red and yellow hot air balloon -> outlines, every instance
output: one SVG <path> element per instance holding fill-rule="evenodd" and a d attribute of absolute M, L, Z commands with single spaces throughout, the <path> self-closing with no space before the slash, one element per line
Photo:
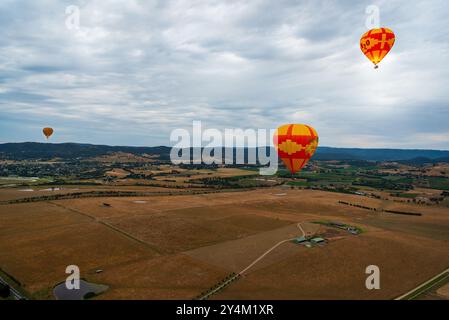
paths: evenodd
<path fill-rule="evenodd" d="M 273 137 L 274 145 L 278 152 L 278 154 L 292 174 L 302 169 L 307 163 L 316 151 L 318 144 L 318 134 L 313 127 L 303 124 L 287 124 L 279 127 L 276 131 Z"/>
<path fill-rule="evenodd" d="M 54 131 L 53 128 L 47 127 L 43 129 L 43 133 L 46 137 L 47 139 L 52 135 Z"/>
<path fill-rule="evenodd" d="M 382 60 L 389 52 L 393 46 L 395 41 L 395 35 L 391 29 L 385 28 L 377 28 L 368 31 L 361 37 L 360 42 L 360 46 L 362 51 L 369 60 L 373 62 L 376 68 L 378 68 L 378 65 Z"/>

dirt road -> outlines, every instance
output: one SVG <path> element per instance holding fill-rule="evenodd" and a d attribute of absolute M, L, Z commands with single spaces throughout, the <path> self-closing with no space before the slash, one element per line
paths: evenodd
<path fill-rule="evenodd" d="M 261 260 L 267 255 L 281 245 L 287 242 L 294 240 L 296 238 L 290 238 L 292 239 L 287 239 L 279 242 L 272 247 L 256 259 L 249 265 L 244 269 L 237 274 L 242 275 L 256 264 Z M 300 223 L 298 223 L 297 226 L 301 231 L 302 232 L 302 236 L 304 237 L 307 235 L 306 234 L 302 227 Z"/>

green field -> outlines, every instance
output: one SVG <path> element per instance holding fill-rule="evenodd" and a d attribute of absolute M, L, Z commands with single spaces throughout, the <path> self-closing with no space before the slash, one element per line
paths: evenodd
<path fill-rule="evenodd" d="M 44 184 L 53 182 L 53 179 L 49 178 L 28 177 L 0 177 L 0 186 L 11 185 L 23 185 L 21 186 L 35 185 Z"/>

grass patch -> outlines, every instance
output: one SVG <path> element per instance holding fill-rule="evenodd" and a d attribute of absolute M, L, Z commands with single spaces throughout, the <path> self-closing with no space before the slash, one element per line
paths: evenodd
<path fill-rule="evenodd" d="M 397 193 L 395 194 L 391 194 L 392 196 L 404 198 L 408 198 L 412 199 L 417 197 L 419 195 L 415 193 Z"/>
<path fill-rule="evenodd" d="M 427 179 L 429 183 L 429 187 L 433 189 L 445 190 L 449 190 L 449 179 L 444 177 L 428 177 Z"/>
<path fill-rule="evenodd" d="M 306 181 L 290 181 L 286 184 L 288 185 L 293 186 L 309 186 L 310 184 Z"/>

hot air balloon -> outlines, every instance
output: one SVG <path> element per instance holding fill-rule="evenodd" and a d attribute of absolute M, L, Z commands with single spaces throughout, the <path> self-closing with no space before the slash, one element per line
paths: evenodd
<path fill-rule="evenodd" d="M 395 35 L 391 29 L 385 28 L 379 28 L 370 30 L 363 35 L 360 40 L 360 46 L 362 51 L 368 59 L 374 63 L 376 70 L 378 67 L 378 63 L 380 63 L 385 56 L 386 56 L 393 46 L 395 41 Z"/>
<path fill-rule="evenodd" d="M 292 174 L 302 169 L 307 163 L 313 155 L 318 145 L 318 133 L 310 126 L 302 124 L 287 124 L 279 127 L 276 131 L 273 137 L 274 145 L 278 152 L 278 154 Z"/>
<path fill-rule="evenodd" d="M 47 139 L 53 134 L 54 130 L 52 128 L 48 127 L 47 127 L 43 129 L 43 133 L 46 137 Z"/>

